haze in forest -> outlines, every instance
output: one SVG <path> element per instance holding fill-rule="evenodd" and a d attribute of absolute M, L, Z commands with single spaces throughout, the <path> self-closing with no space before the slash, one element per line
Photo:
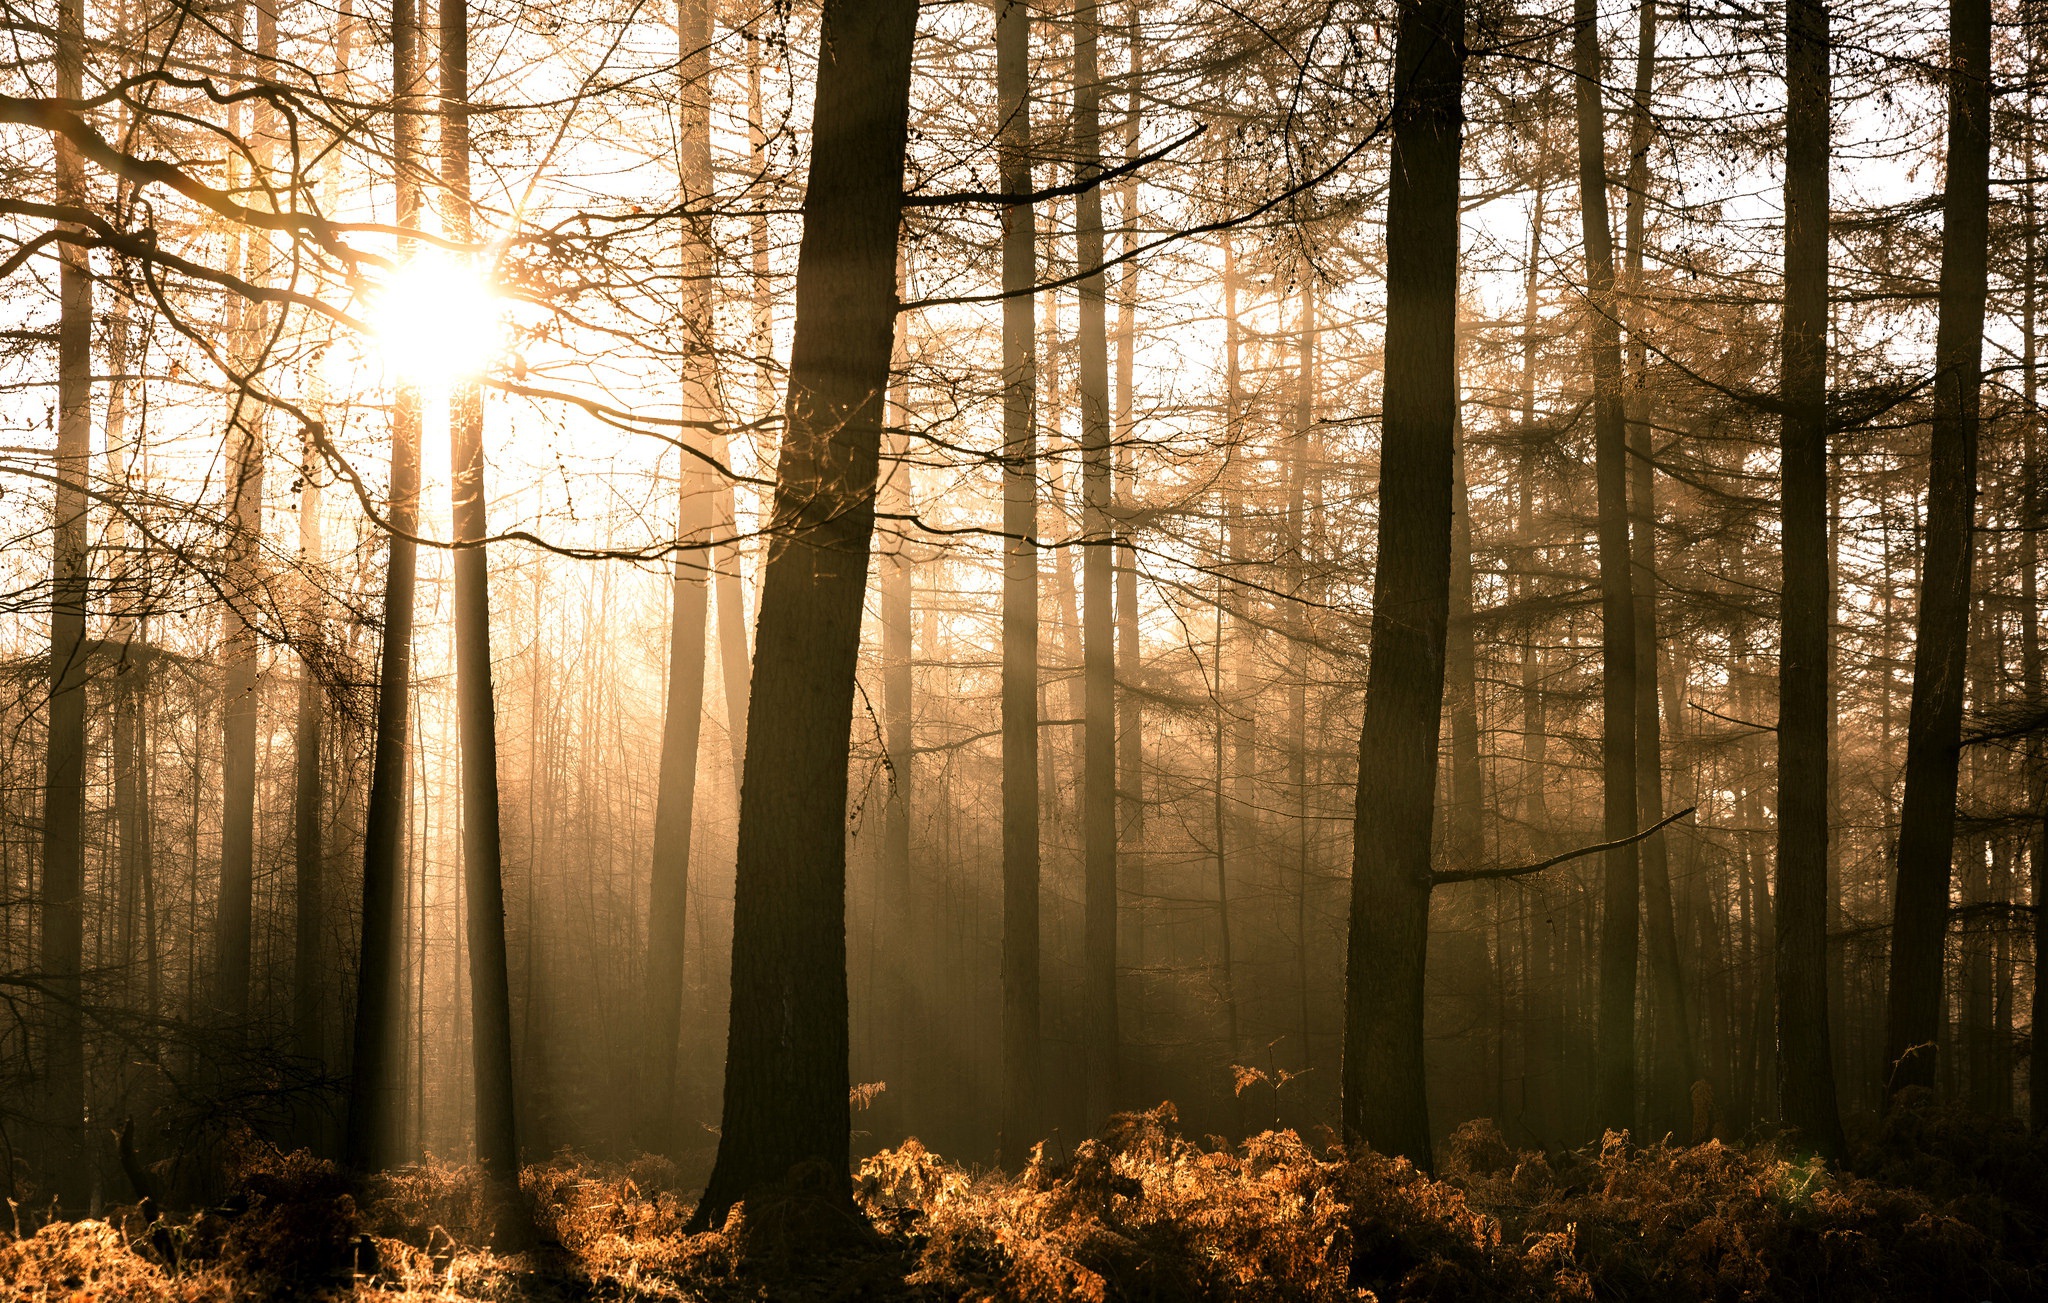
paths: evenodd
<path fill-rule="evenodd" d="M 1513 1152 L 1561 1156 L 1610 1139 L 1809 1156 L 1842 1172 L 1927 1101 L 2018 1135 L 2048 1119 L 2035 1027 L 2048 823 L 2040 585 L 2039 4 L 1952 0 L 1944 22 L 1904 6 L 1148 0 L 484 5 L 457 0 L 48 1 L 10 8 L 0 120 L 0 568 L 0 1185 L 53 1214 L 218 1202 L 238 1152 L 307 1153 L 348 1177 L 472 1166 L 503 1246 L 534 1240 L 534 1164 L 666 1159 L 702 1233 L 752 1197 L 795 1189 L 850 1217 L 859 1165 L 928 1152 L 993 1173 L 1078 1161 L 1124 1113 L 1224 1147 L 1287 1131 L 1321 1152 L 1466 1173 L 1478 1118 Z"/>

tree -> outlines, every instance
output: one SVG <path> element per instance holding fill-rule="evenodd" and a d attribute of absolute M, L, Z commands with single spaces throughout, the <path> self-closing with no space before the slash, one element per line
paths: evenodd
<path fill-rule="evenodd" d="M 1828 21 L 1824 0 L 1792 0 L 1786 11 L 1787 66 L 1785 299 L 1780 379 L 1783 579 L 1779 676 L 1776 947 L 1780 1081 L 1785 1120 L 1821 1154 L 1838 1160 L 1845 1151 L 1835 1090 L 1828 1018 L 1828 652 L 1830 617 L 1828 534 L 1827 332 L 1830 83 Z"/>
<path fill-rule="evenodd" d="M 735 889 L 731 1008 L 722 1125 L 714 1168 L 692 1220 L 700 1228 L 721 1220 L 734 1204 L 810 1164 L 820 1199 L 850 1215 L 844 811 L 853 693 L 872 533 L 884 398 L 897 308 L 895 274 L 916 5 L 908 0 L 827 0 L 820 32 L 811 160 L 797 273 L 797 312 L 771 543 L 761 591 Z"/>
<path fill-rule="evenodd" d="M 1610 1126 L 1631 1126 L 1635 1110 L 1635 1015 L 1640 896 L 1638 852 L 1627 840 L 1636 829 L 1636 639 L 1627 501 L 1626 420 L 1621 391 L 1622 370 L 1614 254 L 1607 193 L 1602 63 L 1595 0 L 1575 0 L 1573 53 L 1581 221 L 1585 253 L 1587 308 L 1586 359 L 1592 376 L 1599 573 L 1601 595 L 1604 830 L 1609 843 L 1620 843 L 1606 855 L 1602 898 L 1597 1059 L 1597 1100 L 1600 1117 Z"/>
<path fill-rule="evenodd" d="M 67 1204 L 87 1198 L 90 1173 L 84 1160 L 85 1082 L 82 975 L 87 682 L 86 625 L 90 575 L 87 539 L 90 458 L 92 283 L 84 247 L 63 245 L 59 273 L 57 444 L 55 448 L 50 633 L 50 695 L 44 783 L 41 950 L 48 1024 L 44 1094 L 50 1170 L 60 1174 L 58 1192 Z M 58 12 L 55 70 L 58 96 L 75 99 L 81 95 L 84 28 L 82 0 L 64 0 Z M 65 206 L 83 202 L 84 176 L 77 149 L 61 135 L 55 145 L 57 197 Z"/>
<path fill-rule="evenodd" d="M 1002 209 L 1004 562 L 1002 600 L 1003 1100 L 999 1150 L 1003 1162 L 1021 1164 L 1037 1141 L 1040 1124 L 1040 918 L 1037 485 L 1036 426 L 1035 216 L 1031 203 L 1018 200 Z M 1004 192 L 1020 196 L 1031 191 L 1029 84 L 1031 10 L 1028 0 L 995 0 L 1000 179 Z"/>
<path fill-rule="evenodd" d="M 1116 972 L 1118 927 L 1117 772 L 1110 437 L 1109 372 L 1102 194 L 1094 179 L 1100 175 L 1099 0 L 1079 0 L 1074 31 L 1075 184 L 1085 187 L 1077 198 L 1077 260 L 1084 274 L 1079 284 L 1079 372 L 1085 505 L 1083 567 L 1084 695 L 1083 815 L 1087 1050 L 1087 1123 L 1093 1127 L 1106 1120 L 1119 1095 L 1120 1043 Z"/>
<path fill-rule="evenodd" d="M 1952 0 L 1949 11 L 1947 156 L 1924 552 L 1913 658 L 1913 679 L 1897 849 L 1885 1042 L 1886 1092 L 1934 1084 L 1943 992 L 1970 607 L 1983 337 L 1987 294 L 1991 77 L 1990 0 Z"/>
<path fill-rule="evenodd" d="M 705 229 L 709 217 L 685 218 L 683 417 L 689 424 L 679 462 L 677 548 L 673 564 L 672 613 L 650 890 L 646 989 L 643 994 L 639 1133 L 644 1143 L 661 1150 L 672 1144 L 675 1068 L 685 974 L 690 860 L 705 671 L 708 597 L 707 570 L 711 555 L 702 547 L 704 535 L 721 527 L 700 427 L 717 421 L 716 376 L 712 355 L 713 251 Z M 683 119 L 680 145 L 680 201 L 685 213 L 709 209 L 714 165 L 710 141 L 712 13 L 707 0 L 683 0 L 679 8 Z M 721 586 L 721 611 L 731 607 Z"/>
<path fill-rule="evenodd" d="M 1343 1079 L 1343 1125 L 1346 1138 L 1430 1166 L 1432 1149 L 1423 1070 L 1423 995 L 1432 875 L 1430 858 L 1449 602 L 1452 465 L 1458 402 L 1455 341 L 1458 271 L 1458 223 L 1463 121 L 1464 8 L 1461 0 L 1403 0 L 1396 33 L 1393 134 L 1387 214 L 1387 335 L 1381 447 L 1379 547 L 1375 561 L 1371 647 L 1355 806 Z"/>
<path fill-rule="evenodd" d="M 399 989 L 405 942 L 400 934 L 415 603 L 422 405 L 418 386 L 401 383 L 392 404 L 386 571 L 372 769 L 363 836 L 362 916 L 344 1157 L 357 1172 L 375 1171 L 396 1162 L 402 1105 Z M 393 168 L 398 226 L 415 229 L 421 217 L 419 100 L 421 32 L 414 0 L 394 0 L 390 30 L 393 76 Z M 400 243 L 401 259 L 413 251 L 410 242 Z"/>

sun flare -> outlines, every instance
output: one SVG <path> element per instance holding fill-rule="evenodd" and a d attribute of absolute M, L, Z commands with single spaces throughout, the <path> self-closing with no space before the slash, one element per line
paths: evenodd
<path fill-rule="evenodd" d="M 439 253 L 415 258 L 380 288 L 373 301 L 369 320 L 386 367 L 416 383 L 442 385 L 481 374 L 501 346 L 503 301 L 484 274 L 465 260 Z"/>

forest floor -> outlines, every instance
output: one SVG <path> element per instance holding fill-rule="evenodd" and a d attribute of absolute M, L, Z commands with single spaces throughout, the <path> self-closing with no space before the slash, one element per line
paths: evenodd
<path fill-rule="evenodd" d="M 1636 1146 L 1611 1133 L 1599 1146 L 1553 1157 L 1510 1149 L 1490 1123 L 1469 1124 L 1443 1149 L 1435 1177 L 1371 1153 L 1348 1159 L 1276 1131 L 1228 1148 L 1179 1137 L 1170 1108 L 1125 1117 L 1066 1161 L 1008 1176 L 953 1167 L 911 1143 L 861 1164 L 852 1212 L 800 1189 L 756 1200 L 712 1234 L 686 1234 L 691 1197 L 665 1159 L 613 1165 L 564 1160 L 527 1169 L 523 1183 L 547 1245 L 521 1254 L 489 1248 L 481 1185 L 472 1169 L 412 1167 L 354 1191 L 333 1167 L 306 1154 L 251 1153 L 228 1200 L 197 1213 L 151 1219 L 139 1205 L 33 1229 L 28 1209 L 17 1206 L 15 1232 L 0 1231 L 0 1298 L 31 1300 L 423 1299 L 550 1300 L 1351 1300 L 2015 1300 L 2048 1298 L 2048 1143 L 2023 1127 L 1927 1105 L 1896 1111 L 1841 1172 L 1772 1145 Z"/>

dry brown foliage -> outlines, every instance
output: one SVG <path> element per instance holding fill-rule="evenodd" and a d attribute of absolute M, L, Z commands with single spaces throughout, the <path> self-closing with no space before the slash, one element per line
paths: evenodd
<path fill-rule="evenodd" d="M 667 1159 L 608 1165 L 566 1155 L 526 1171 L 523 1185 L 549 1246 L 518 1255 L 491 1248 L 485 1193 L 474 1170 L 436 1162 L 385 1175 L 355 1196 L 329 1163 L 247 1145 L 234 1200 L 189 1216 L 151 1223 L 136 1209 L 0 1235 L 0 1298 L 45 1300 L 426 1299 L 918 1300 L 1261 1301 L 1588 1303 L 1596 1299 L 1717 1301 L 2021 1299 L 2048 1296 L 2048 1146 L 2017 1125 L 1963 1115 L 1922 1101 L 1896 1111 L 1871 1135 L 1846 1175 L 1780 1146 L 1633 1146 L 1624 1135 L 1555 1159 L 1510 1148 L 1490 1122 L 1469 1123 L 1450 1139 L 1434 1177 L 1382 1155 L 1314 1148 L 1289 1132 L 1268 1132 L 1231 1147 L 1176 1135 L 1171 1107 L 1125 1116 L 1063 1163 L 1040 1155 L 1018 1175 L 958 1168 L 911 1142 L 861 1163 L 854 1193 L 863 1224 L 850 1228 L 813 1178 L 755 1199 L 712 1234 L 685 1234 L 692 1197 Z"/>

